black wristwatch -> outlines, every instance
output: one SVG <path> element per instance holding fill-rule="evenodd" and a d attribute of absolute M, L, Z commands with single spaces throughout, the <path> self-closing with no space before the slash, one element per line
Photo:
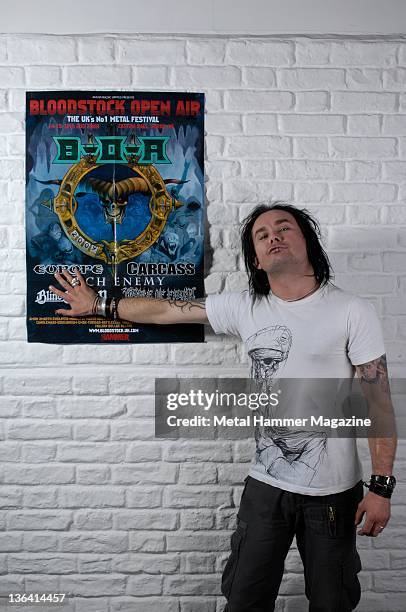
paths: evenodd
<path fill-rule="evenodd" d="M 364 485 L 372 492 L 376 494 L 385 498 L 391 498 L 391 497 L 396 485 L 396 478 L 393 476 L 388 476 L 372 474 L 369 483 L 365 482 L 364 481 Z"/>

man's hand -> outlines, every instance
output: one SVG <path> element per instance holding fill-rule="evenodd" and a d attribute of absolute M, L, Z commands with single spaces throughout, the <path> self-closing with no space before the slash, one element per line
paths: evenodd
<path fill-rule="evenodd" d="M 390 390 L 385 353 L 378 358 L 366 363 L 356 366 L 357 375 L 360 381 L 361 387 L 368 404 L 369 414 L 374 424 L 375 431 L 368 439 L 371 456 L 372 474 L 381 475 L 391 475 L 395 456 L 397 442 L 394 412 L 390 396 Z M 382 532 L 390 518 L 390 500 L 369 491 L 359 505 L 357 510 L 355 524 L 359 525 L 364 514 L 366 514 L 364 524 L 357 534 L 375 537 Z M 383 437 L 378 437 L 380 433 Z"/>
<path fill-rule="evenodd" d="M 117 309 L 119 318 L 126 321 L 150 324 L 187 324 L 193 323 L 204 324 L 208 323 L 204 299 L 188 300 L 161 299 L 137 297 L 138 298 L 121 298 Z M 56 313 L 64 316 L 75 317 L 95 315 L 93 307 L 98 294 L 87 285 L 85 280 L 76 268 L 74 277 L 64 269 L 61 274 L 55 274 L 55 278 L 65 290 L 65 292 L 51 285 L 49 289 L 55 294 L 66 300 L 71 307 L 70 309 L 58 309 Z"/>
<path fill-rule="evenodd" d="M 52 292 L 65 300 L 72 307 L 69 309 L 58 309 L 54 313 L 70 317 L 91 315 L 94 302 L 97 295 L 95 291 L 88 287 L 84 279 L 78 269 L 75 270 L 75 276 L 72 276 L 65 268 L 61 274 L 56 273 L 55 277 L 59 283 L 66 291 L 62 291 L 51 285 L 49 288 Z M 75 278 L 80 282 L 75 287 L 71 284 Z"/>
<path fill-rule="evenodd" d="M 390 500 L 369 491 L 360 503 L 359 503 L 355 519 L 355 525 L 359 525 L 365 513 L 365 520 L 362 528 L 358 531 L 358 535 L 365 535 L 375 537 L 381 533 L 387 524 L 390 518 Z"/>

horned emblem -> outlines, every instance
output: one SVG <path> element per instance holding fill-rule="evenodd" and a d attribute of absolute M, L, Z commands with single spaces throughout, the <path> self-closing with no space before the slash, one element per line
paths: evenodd
<path fill-rule="evenodd" d="M 121 224 L 124 218 L 125 212 L 129 197 L 135 193 L 151 194 L 151 190 L 146 180 L 140 177 L 133 177 L 116 181 L 108 181 L 93 177 L 83 178 L 80 184 L 83 188 L 90 189 L 99 196 L 103 211 L 105 221 L 110 224 Z M 62 181 L 58 179 L 46 181 L 42 181 L 34 179 L 43 184 L 52 184 L 61 185 Z M 175 179 L 165 179 L 164 183 L 184 184 L 187 181 Z M 87 195 L 90 191 L 80 191 L 75 193 L 75 198 L 80 198 Z"/>

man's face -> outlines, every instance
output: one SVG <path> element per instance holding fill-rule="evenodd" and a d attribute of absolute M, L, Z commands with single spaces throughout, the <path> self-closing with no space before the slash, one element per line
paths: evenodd
<path fill-rule="evenodd" d="M 267 273 L 275 273 L 294 270 L 300 265 L 304 265 L 308 264 L 308 260 L 306 242 L 301 230 L 292 214 L 286 211 L 276 209 L 265 212 L 258 217 L 255 222 L 252 229 L 252 235 L 256 256 L 256 265 L 258 269 L 262 269 Z"/>

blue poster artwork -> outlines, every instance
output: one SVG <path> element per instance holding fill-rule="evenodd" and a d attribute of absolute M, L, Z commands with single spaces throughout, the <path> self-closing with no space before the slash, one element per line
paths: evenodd
<path fill-rule="evenodd" d="M 86 283 L 102 296 L 188 300 L 201 298 L 204 293 L 204 95 L 199 93 L 163 92 L 27 92 L 26 123 L 26 251 L 27 273 L 27 326 L 29 342 L 60 343 L 143 343 L 204 341 L 203 325 L 149 325 L 107 320 L 98 316 L 71 318 L 56 315 L 55 311 L 64 306 L 64 299 L 49 291 L 49 284 L 55 284 L 54 274 L 66 269 L 71 273 L 76 267 L 86 279 Z"/>

